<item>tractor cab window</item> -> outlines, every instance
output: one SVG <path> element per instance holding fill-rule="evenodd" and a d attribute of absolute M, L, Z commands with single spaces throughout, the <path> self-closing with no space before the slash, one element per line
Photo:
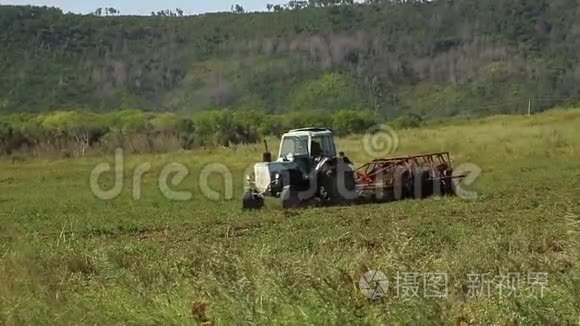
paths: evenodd
<path fill-rule="evenodd" d="M 294 156 L 306 156 L 309 154 L 308 141 L 308 136 L 288 136 L 283 138 L 283 139 L 280 151 L 280 158 L 287 158 L 291 154 Z"/>
<path fill-rule="evenodd" d="M 336 157 L 336 152 L 334 144 L 332 137 L 324 136 L 320 136 L 318 137 L 313 137 L 311 141 L 312 141 L 311 146 L 311 156 L 315 157 L 317 156 Z"/>

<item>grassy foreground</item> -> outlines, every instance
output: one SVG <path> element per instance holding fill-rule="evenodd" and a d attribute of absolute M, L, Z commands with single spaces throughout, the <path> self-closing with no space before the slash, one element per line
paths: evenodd
<path fill-rule="evenodd" d="M 89 175 L 96 165 L 112 157 L 54 161 L 0 161 L 0 324 L 197 324 L 393 324 L 580 324 L 580 110 L 554 111 L 529 118 L 501 116 L 454 125 L 399 132 L 398 154 L 449 150 L 457 164 L 472 163 L 482 168 L 482 174 L 468 190 L 479 192 L 476 200 L 449 198 L 352 207 L 321 208 L 288 212 L 282 211 L 276 201 L 268 201 L 268 208 L 260 212 L 243 212 L 240 208 L 244 170 L 261 156 L 262 147 L 255 146 L 125 158 L 124 189 L 119 197 L 108 202 L 96 198 L 89 188 Z M 211 200 L 202 195 L 198 182 L 201 170 L 210 163 L 223 163 L 233 172 L 234 200 Z M 191 201 L 168 201 L 157 186 L 160 170 L 169 162 L 183 163 L 191 173 L 177 188 L 193 192 Z M 492 284 L 490 293 L 474 297 L 468 274 L 521 275 L 516 294 L 508 296 Z M 381 270 L 391 281 L 386 297 L 370 302 L 358 289 L 359 278 L 369 270 Z M 424 298 L 424 272 L 448 274 L 448 295 L 443 298 Z M 339 147 L 360 164 L 371 157 L 361 149 L 361 138 L 340 139 Z M 154 167 L 144 175 L 141 200 L 133 200 L 133 167 L 146 161 Z M 399 283 L 399 290 L 418 288 L 418 297 L 397 295 L 397 273 L 420 273 L 416 282 Z M 548 273 L 543 297 L 528 281 L 529 273 Z M 219 189 L 220 178 L 213 176 L 209 183 Z M 108 173 L 104 183 L 112 184 L 113 176 Z"/>

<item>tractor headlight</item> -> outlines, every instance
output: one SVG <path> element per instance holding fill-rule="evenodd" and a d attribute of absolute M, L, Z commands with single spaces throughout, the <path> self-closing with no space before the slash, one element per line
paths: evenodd
<path fill-rule="evenodd" d="M 282 177 L 281 173 L 278 172 L 273 175 L 272 181 L 270 185 L 272 193 L 277 194 L 281 192 L 282 191 L 283 183 Z"/>

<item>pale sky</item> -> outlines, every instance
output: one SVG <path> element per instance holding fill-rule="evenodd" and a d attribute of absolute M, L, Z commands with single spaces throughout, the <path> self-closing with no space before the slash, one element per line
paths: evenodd
<path fill-rule="evenodd" d="M 102 7 L 112 7 L 121 11 L 121 15 L 136 14 L 141 14 L 148 15 L 153 11 L 180 8 L 187 14 L 195 14 L 207 12 L 229 11 L 232 5 L 237 3 L 241 5 L 248 11 L 260 11 L 265 10 L 267 3 L 279 4 L 288 2 L 283 0 L 210 0 L 206 1 L 196 0 L 165 0 L 161 1 L 145 0 L 40 0 L 0 0 L 0 4 L 7 5 L 27 5 L 48 6 L 61 8 L 65 12 L 70 12 L 86 14 L 92 12 L 97 8 Z"/>

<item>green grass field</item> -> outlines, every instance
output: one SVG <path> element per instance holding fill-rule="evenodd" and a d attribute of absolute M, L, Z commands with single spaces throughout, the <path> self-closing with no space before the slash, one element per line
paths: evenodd
<path fill-rule="evenodd" d="M 261 157 L 261 146 L 125 157 L 124 187 L 120 197 L 110 201 L 98 200 L 89 188 L 90 171 L 102 161 L 112 162 L 114 157 L 51 161 L 41 160 L 0 161 L 0 324 L 238 324 L 497 324 L 580 324 L 580 110 L 556 110 L 531 117 L 502 116 L 468 122 L 399 132 L 400 145 L 394 155 L 450 150 L 456 164 L 472 163 L 483 169 L 480 178 L 467 189 L 478 192 L 478 199 L 444 198 L 371 205 L 283 211 L 275 200 L 267 202 L 267 208 L 259 212 L 243 212 L 239 200 L 243 192 L 244 170 Z M 233 172 L 234 191 L 232 200 L 205 198 L 199 186 L 200 171 L 210 163 L 222 163 Z M 157 187 L 162 167 L 170 162 L 183 163 L 192 173 L 176 188 L 193 192 L 191 201 L 169 201 Z M 359 291 L 359 278 L 370 269 L 385 272 L 390 282 L 386 297 L 372 302 Z M 424 279 L 430 273 L 447 273 L 447 296 L 440 298 L 426 297 Z M 339 146 L 358 164 L 370 159 L 361 148 L 361 136 L 339 140 Z M 132 183 L 134 167 L 147 161 L 154 167 L 143 177 L 142 198 L 134 201 Z M 474 276 L 487 273 L 496 279 L 488 292 L 475 293 Z M 501 292 L 499 277 L 509 273 L 516 278 L 516 293 Z M 538 284 L 530 281 L 545 272 L 548 277 L 542 297 Z M 209 183 L 219 189 L 220 178 L 212 176 Z M 108 173 L 103 183 L 112 185 L 113 175 Z M 407 273 L 419 273 L 411 282 Z M 397 274 L 406 276 L 397 282 Z"/>

